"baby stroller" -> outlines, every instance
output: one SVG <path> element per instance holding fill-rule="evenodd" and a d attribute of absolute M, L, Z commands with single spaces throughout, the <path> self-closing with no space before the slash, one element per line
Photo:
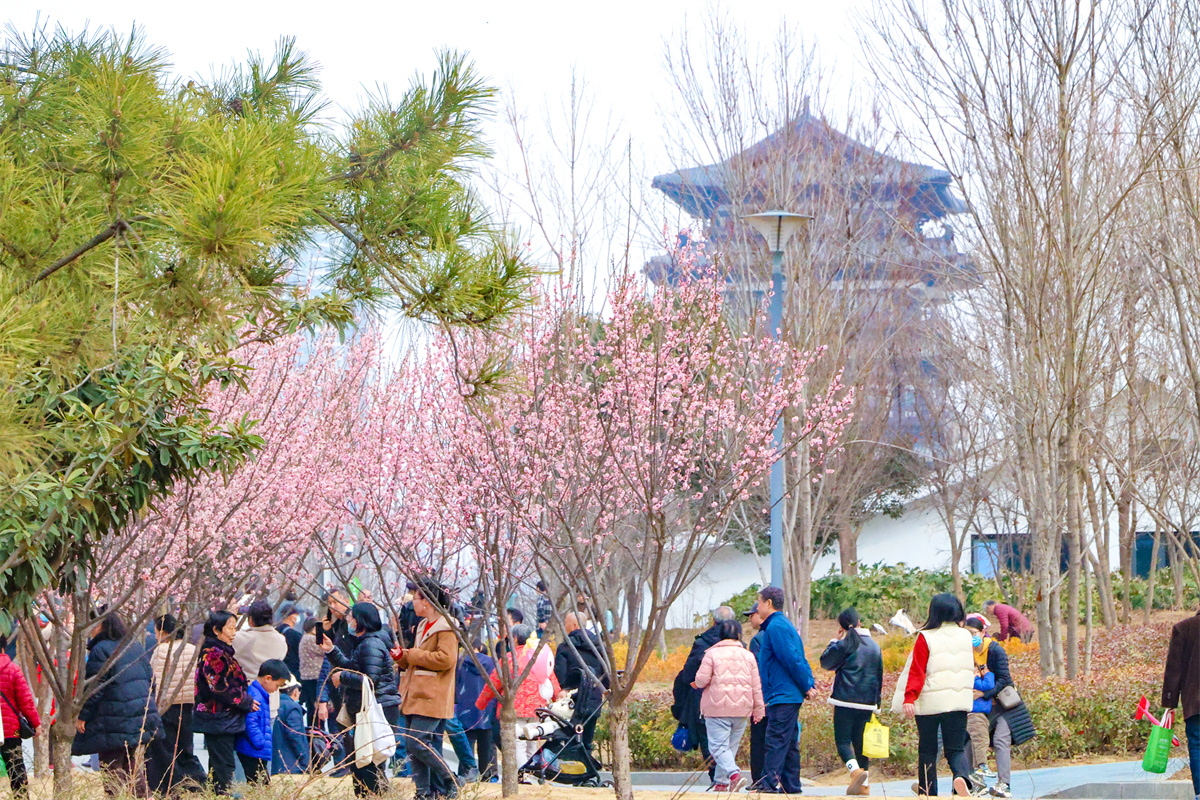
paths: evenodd
<path fill-rule="evenodd" d="M 582 737 L 584 726 L 598 716 L 603 707 L 602 703 L 588 713 L 586 709 L 576 709 L 573 697 L 536 710 L 539 723 L 527 725 L 521 737 L 529 740 L 546 739 L 543 744 L 519 770 L 518 779 L 525 774 L 541 783 L 548 781 L 580 787 L 612 787 L 611 781 L 602 781 L 600 775 L 601 764 L 584 744 Z"/>

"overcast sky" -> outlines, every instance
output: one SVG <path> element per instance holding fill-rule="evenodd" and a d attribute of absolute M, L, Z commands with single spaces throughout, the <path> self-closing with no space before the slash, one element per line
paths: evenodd
<path fill-rule="evenodd" d="M 381 83 L 398 96 L 416 71 L 429 72 L 437 49 L 469 52 L 482 73 L 535 120 L 545 106 L 559 107 L 568 89 L 572 70 L 589 84 L 600 114 L 610 114 L 650 175 L 673 170 L 660 109 L 670 101 L 670 81 L 664 66 L 664 41 L 680 32 L 686 22 L 690 29 L 699 29 L 710 3 L 673 0 L 610 0 L 606 2 L 471 0 L 273 2 L 269 0 L 209 0 L 205 2 L 106 0 L 99 2 L 4 0 L 5 18 L 20 31 L 29 31 L 38 19 L 78 32 L 85 27 L 111 27 L 125 34 L 135 23 L 144 28 L 148 40 L 169 50 L 177 72 L 186 77 L 208 77 L 215 68 L 244 60 L 247 50 L 270 54 L 281 36 L 296 36 L 299 46 L 319 62 L 325 91 L 337 108 L 355 109 L 367 90 Z M 754 43 L 769 48 L 782 19 L 794 24 L 805 38 L 819 42 L 822 60 L 830 70 L 835 96 L 845 96 L 865 72 L 854 22 L 857 9 L 867 0 L 742 0 L 719 5 Z M 491 131 L 501 169 L 514 160 L 498 120 Z M 643 242 L 634 260 L 653 254 L 654 242 Z M 513 219 L 525 231 L 529 221 Z"/>

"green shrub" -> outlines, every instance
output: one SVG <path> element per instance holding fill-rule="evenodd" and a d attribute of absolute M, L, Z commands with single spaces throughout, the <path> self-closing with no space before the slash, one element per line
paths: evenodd
<path fill-rule="evenodd" d="M 867 623 L 886 623 L 897 610 L 903 608 L 918 625 L 924 617 L 930 598 L 937 593 L 953 591 L 953 580 L 949 571 L 930 571 L 901 564 L 889 565 L 860 565 L 858 574 L 853 576 L 833 572 L 813 582 L 811 606 L 814 619 L 834 619 L 844 609 L 853 605 Z M 1033 608 L 1037 589 L 1030 574 L 1004 573 L 998 584 L 995 579 L 973 574 L 962 574 L 963 600 L 968 611 L 980 611 L 987 599 L 1002 599 L 1028 611 Z M 1156 571 L 1154 609 L 1167 609 L 1177 606 L 1170 567 Z M 755 583 L 722 602 L 741 614 L 749 609 L 755 601 L 760 584 Z M 1200 590 L 1191 571 L 1184 569 L 1184 608 L 1194 608 L 1200 601 Z M 1148 580 L 1136 577 L 1130 584 L 1130 601 L 1134 609 L 1144 609 L 1148 592 Z M 1113 574 L 1114 601 L 1120 605 L 1126 592 L 1120 574 Z M 1093 587 L 1093 609 L 1098 620 L 1100 604 L 1098 591 Z M 1081 622 L 1085 606 L 1080 602 Z M 698 625 L 706 621 L 698 616 Z"/>
<path fill-rule="evenodd" d="M 934 572 L 901 564 L 891 565 L 860 565 L 857 576 L 832 573 L 813 582 L 812 591 L 812 613 L 815 618 L 833 619 L 845 608 L 854 606 L 864 620 L 870 622 L 885 622 L 899 609 L 904 608 L 917 623 L 923 618 L 930 599 L 935 594 L 952 591 L 954 582 L 949 571 Z M 971 610 L 981 610 L 984 602 L 998 594 L 997 586 L 993 579 L 965 573 L 962 578 L 965 605 Z"/>

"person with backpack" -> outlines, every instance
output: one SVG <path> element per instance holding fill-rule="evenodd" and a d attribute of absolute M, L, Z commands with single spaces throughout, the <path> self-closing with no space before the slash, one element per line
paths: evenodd
<path fill-rule="evenodd" d="M 28 796 L 28 785 L 22 746 L 22 734 L 33 736 L 40 733 L 41 721 L 29 683 L 20 667 L 14 663 L 6 651 L 9 645 L 9 638 L 0 634 L 0 715 L 2 719 L 4 735 L 0 750 L 0 754 L 7 768 L 13 798 L 23 798 Z"/>
<path fill-rule="evenodd" d="M 554 673 L 562 691 L 575 691 L 574 699 L 575 705 L 572 721 L 582 725 L 581 740 L 584 748 L 591 752 L 605 693 L 609 688 L 611 682 L 604 659 L 601 655 L 603 648 L 598 635 L 586 629 L 587 619 L 578 612 L 570 612 L 563 617 L 563 628 L 566 635 L 565 640 L 557 645 L 554 662 Z"/>
<path fill-rule="evenodd" d="M 517 718 L 516 763 L 512 769 L 520 769 L 538 748 L 537 741 L 520 739 L 520 734 L 529 724 L 537 722 L 536 711 L 559 693 L 560 687 L 548 660 L 541 657 L 550 653 L 547 647 L 536 654 L 532 628 L 522 622 L 511 628 L 511 636 L 515 644 L 515 649 L 500 656 L 508 663 L 509 676 L 514 680 L 525 672 L 525 677 L 515 689 L 513 703 Z M 476 710 L 485 711 L 489 704 L 503 696 L 499 665 L 493 671 L 476 701 Z M 549 697 L 542 695 L 543 686 L 549 683 Z M 503 769 L 508 770 L 510 765 L 505 764 Z"/>
<path fill-rule="evenodd" d="M 707 739 L 707 730 L 700 711 L 701 691 L 692 686 L 706 651 L 720 640 L 719 627 L 720 623 L 734 618 L 733 608 L 722 606 L 712 611 L 712 626 L 696 636 L 683 667 L 673 681 L 671 713 L 681 727 L 687 730 L 687 750 L 698 748 L 706 766 L 710 780 L 715 782 L 715 766 Z"/>
<path fill-rule="evenodd" d="M 706 651 L 692 686 L 702 690 L 700 709 L 704 719 L 709 747 L 715 765 L 714 792 L 737 792 L 747 784 L 736 762 L 736 754 L 749 721 L 764 719 L 765 708 L 757 661 L 745 648 L 741 640 L 741 625 L 735 620 L 725 620 L 718 624 L 719 640 Z"/>
<path fill-rule="evenodd" d="M 821 668 L 836 673 L 829 702 L 833 707 L 834 737 L 839 756 L 851 774 L 847 795 L 869 795 L 869 761 L 863 754 L 863 736 L 866 725 L 879 710 L 883 679 L 882 651 L 868 629 L 861 627 L 857 609 L 847 607 L 839 616 L 840 636 L 830 642 L 820 659 Z"/>
<path fill-rule="evenodd" d="M 486 645 L 478 639 L 474 642 L 474 658 L 468 654 L 461 654 L 456 672 L 455 695 L 455 716 L 465 733 L 469 744 L 475 751 L 476 777 L 486 782 L 496 775 L 494 763 L 495 751 L 492 739 L 492 719 L 495 713 L 495 699 L 482 710 L 476 707 L 476 701 L 487 685 L 489 677 L 495 667 L 495 662 L 486 654 Z M 465 778 L 460 762 L 459 777 Z"/>

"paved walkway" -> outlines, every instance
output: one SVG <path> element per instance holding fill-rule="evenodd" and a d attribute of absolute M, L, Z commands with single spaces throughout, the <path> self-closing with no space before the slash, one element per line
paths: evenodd
<path fill-rule="evenodd" d="M 1032 800 L 1069 788 L 1085 784 L 1124 782 L 1131 783 L 1153 783 L 1161 781 L 1186 765 L 1186 759 L 1172 759 L 1165 776 L 1143 772 L 1140 761 L 1119 762 L 1103 764 L 1078 765 L 1014 771 L 1011 788 L 1014 798 L 1021 800 Z M 912 797 L 912 779 L 901 781 L 891 781 L 871 786 L 871 797 Z M 708 781 L 702 777 L 702 783 L 684 787 L 677 782 L 673 784 L 638 783 L 637 789 L 671 791 L 706 792 Z M 805 785 L 805 794 L 811 796 L 845 796 L 845 787 Z M 939 794 L 946 797 L 952 794 L 949 777 L 943 777 L 939 784 Z"/>
<path fill-rule="evenodd" d="M 1186 765 L 1186 757 L 1172 759 L 1164 776 L 1143 772 L 1140 761 L 1075 765 L 1014 771 L 1011 789 L 1014 797 L 1020 800 L 1033 800 L 1070 788 L 1087 784 L 1122 783 L 1131 784 L 1160 782 Z M 675 793 L 706 793 L 708 786 L 707 776 L 680 773 L 635 773 L 635 787 L 640 790 L 654 790 Z M 871 784 L 871 797 L 912 797 L 912 779 Z M 805 784 L 805 794 L 809 796 L 844 796 L 844 786 L 821 786 Z M 942 776 L 939 786 L 939 796 L 948 797 L 952 794 L 949 777 Z M 207 753 L 203 748 L 202 736 L 196 736 L 196 753 L 203 764 L 207 765 Z M 454 767 L 455 762 L 451 748 L 445 746 L 447 761 Z M 88 758 L 75 758 L 76 763 L 83 767 L 88 762 Z"/>

